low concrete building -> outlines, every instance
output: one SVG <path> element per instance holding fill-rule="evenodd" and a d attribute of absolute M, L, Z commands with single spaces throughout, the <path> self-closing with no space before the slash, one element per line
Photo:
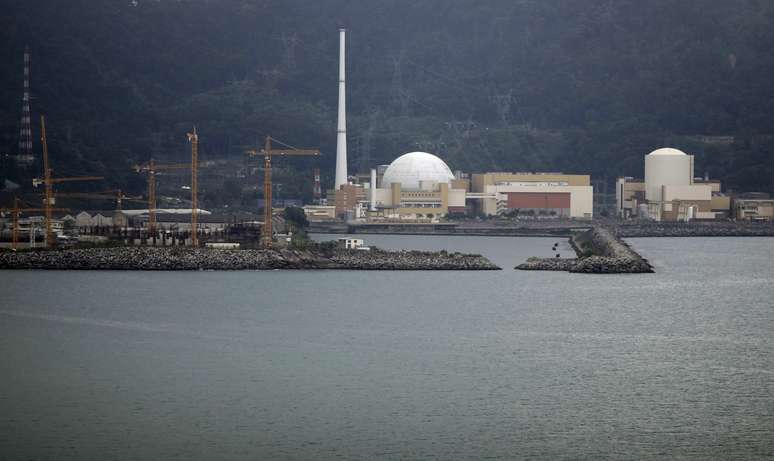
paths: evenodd
<path fill-rule="evenodd" d="M 646 204 L 645 195 L 645 183 L 643 180 L 630 177 L 619 177 L 616 182 L 616 206 L 617 214 L 620 218 L 627 219 L 638 215 L 640 205 Z"/>
<path fill-rule="evenodd" d="M 336 206 L 314 205 L 305 205 L 303 209 L 307 219 L 311 222 L 315 222 L 332 221 L 336 219 Z"/>
<path fill-rule="evenodd" d="M 346 237 L 342 237 L 337 239 L 337 245 L 339 248 L 350 249 L 359 249 L 364 247 L 364 240 L 355 238 Z"/>
<path fill-rule="evenodd" d="M 114 223 L 113 217 L 116 212 L 112 211 L 101 211 L 82 211 L 74 216 L 75 226 L 79 228 L 100 227 L 112 227 Z"/>
<path fill-rule="evenodd" d="M 180 231 L 185 232 L 191 230 L 191 214 L 182 214 L 156 213 L 156 227 L 161 230 Z M 223 215 L 216 215 L 211 214 L 205 215 L 197 216 L 197 226 L 200 232 L 206 233 L 225 230 L 230 221 L 230 217 Z M 147 227 L 147 215 L 141 216 L 141 227 Z"/>
<path fill-rule="evenodd" d="M 733 216 L 735 220 L 758 221 L 770 221 L 774 220 L 774 199 L 769 198 L 768 194 L 749 194 L 733 199 Z"/>
<path fill-rule="evenodd" d="M 590 183 L 590 175 L 574 175 L 558 173 L 522 173 L 490 172 L 472 175 L 471 192 L 467 194 L 468 200 L 480 200 L 479 211 L 486 215 L 520 214 L 539 215 L 551 215 L 564 217 L 589 219 L 593 217 L 593 188 Z"/>

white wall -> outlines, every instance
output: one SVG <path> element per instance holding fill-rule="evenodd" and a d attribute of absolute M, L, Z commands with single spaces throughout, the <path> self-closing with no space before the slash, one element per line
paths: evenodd
<path fill-rule="evenodd" d="M 662 201 L 662 186 L 667 185 L 691 185 L 693 178 L 693 156 L 687 155 L 645 155 L 645 168 L 646 200 L 659 202 Z"/>
<path fill-rule="evenodd" d="M 466 200 L 466 191 L 463 189 L 449 189 L 448 198 L 448 206 L 453 207 L 463 207 L 467 204 L 465 202 Z"/>

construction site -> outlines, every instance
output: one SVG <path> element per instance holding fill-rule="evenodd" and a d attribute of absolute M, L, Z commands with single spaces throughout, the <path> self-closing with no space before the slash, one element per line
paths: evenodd
<path fill-rule="evenodd" d="M 131 165 L 132 172 L 146 184 L 144 193 L 130 196 L 117 186 L 115 178 L 94 175 L 60 176 L 56 171 L 72 171 L 67 165 L 52 164 L 44 114 L 39 116 L 39 154 L 34 141 L 30 89 L 30 50 L 24 52 L 24 86 L 19 137 L 19 150 L 12 160 L 31 176 L 32 189 L 11 183 L 5 184 L 0 205 L 0 247 L 13 250 L 83 246 L 134 246 L 244 248 L 284 247 L 291 239 L 294 230 L 282 216 L 286 205 L 301 205 L 300 200 L 274 200 L 283 185 L 272 181 L 273 163 L 284 157 L 320 157 L 318 149 L 300 149 L 266 135 L 262 145 L 242 149 L 242 158 L 204 161 L 200 158 L 200 138 L 196 127 L 181 137 L 181 144 L 187 139 L 190 150 L 190 160 L 185 162 L 160 162 L 153 158 Z M 244 195 L 245 189 L 257 200 L 231 210 L 228 202 L 213 194 L 207 194 L 218 212 L 202 207 L 200 200 L 202 183 L 209 190 L 231 189 L 234 196 Z M 321 203 L 320 167 L 315 163 L 307 168 L 316 204 Z"/>
<path fill-rule="evenodd" d="M 0 245 L 12 249 L 69 247 L 79 245 L 132 245 L 237 248 L 270 248 L 287 244 L 292 233 L 283 216 L 284 208 L 272 208 L 272 160 L 279 157 L 320 156 L 319 149 L 295 149 L 266 135 L 263 148 L 246 149 L 245 156 L 254 173 L 262 173 L 263 206 L 254 213 L 239 211 L 215 214 L 199 205 L 201 171 L 211 167 L 217 172 L 218 165 L 201 162 L 199 158 L 199 134 L 195 127 L 187 134 L 191 157 L 189 163 L 160 163 L 153 159 L 132 166 L 134 173 L 142 176 L 147 185 L 145 195 L 129 196 L 120 189 L 109 189 L 110 179 L 100 176 L 57 176 L 49 158 L 45 116 L 40 116 L 43 173 L 32 180 L 33 187 L 42 192 L 31 194 L 15 193 L 9 205 L 0 208 Z M 96 191 L 58 190 L 60 185 L 83 182 L 108 185 L 107 189 Z M 165 205 L 159 206 L 159 186 L 161 182 L 167 183 L 167 193 L 162 195 Z M 319 178 L 319 169 L 315 168 L 309 178 Z M 61 205 L 78 202 L 79 209 Z M 169 190 L 182 192 L 172 197 Z"/>

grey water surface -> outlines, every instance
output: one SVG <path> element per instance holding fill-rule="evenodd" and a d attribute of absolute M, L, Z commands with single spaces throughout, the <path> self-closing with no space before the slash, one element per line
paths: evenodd
<path fill-rule="evenodd" d="M 630 239 L 630 243 L 655 265 L 656 274 L 602 275 L 515 271 L 511 268 L 531 255 L 552 256 L 553 238 L 366 236 L 366 242 L 387 248 L 447 249 L 483 253 L 505 269 L 497 272 L 360 272 L 356 271 L 126 272 L 3 271 L 0 281 L 0 460 L 57 459 L 650 459 L 760 459 L 774 457 L 774 238 Z M 561 255 L 571 257 L 571 250 L 561 241 Z"/>

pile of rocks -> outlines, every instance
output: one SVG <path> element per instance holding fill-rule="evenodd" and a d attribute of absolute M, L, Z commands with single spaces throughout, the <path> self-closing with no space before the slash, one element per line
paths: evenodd
<path fill-rule="evenodd" d="M 651 266 L 643 259 L 639 257 L 615 257 L 593 256 L 580 259 L 570 270 L 570 272 L 583 273 L 650 273 L 654 272 Z"/>
<path fill-rule="evenodd" d="M 742 236 L 774 236 L 774 226 L 770 223 L 751 223 L 729 222 L 720 222 L 680 223 L 634 223 L 618 224 L 617 229 L 617 236 L 622 237 L 719 237 Z"/>
<path fill-rule="evenodd" d="M 579 260 L 574 258 L 547 258 L 529 257 L 526 262 L 519 265 L 515 269 L 526 270 L 553 271 L 570 271 L 575 267 Z"/>
<path fill-rule="evenodd" d="M 556 270 L 580 273 L 653 273 L 653 268 L 648 262 L 606 228 L 600 227 L 595 227 L 574 237 L 570 240 L 580 257 L 576 259 L 546 258 L 531 258 L 515 268 L 522 270 Z M 583 255 L 585 251 L 591 252 L 588 256 Z"/>
<path fill-rule="evenodd" d="M 282 250 L 222 250 L 210 249 L 147 247 L 118 247 L 112 248 L 70 249 L 55 251 L 0 252 L 0 269 L 104 270 L 251 270 L 274 269 L 354 269 L 383 270 L 491 270 L 499 268 L 480 255 L 470 255 L 424 252 L 405 252 L 338 250 L 329 256 L 316 251 Z"/>
<path fill-rule="evenodd" d="M 595 273 L 653 273 L 653 268 L 649 263 L 609 230 L 603 227 L 595 227 L 589 231 L 579 235 L 574 238 L 576 245 L 590 247 L 592 255 L 588 257 L 580 259 L 570 272 Z"/>
<path fill-rule="evenodd" d="M 339 250 L 332 255 L 331 260 L 345 268 L 367 270 L 500 270 L 500 268 L 481 255 L 464 254 L 460 253 L 413 251 L 388 251 L 373 249 L 369 251 L 353 251 Z"/>

